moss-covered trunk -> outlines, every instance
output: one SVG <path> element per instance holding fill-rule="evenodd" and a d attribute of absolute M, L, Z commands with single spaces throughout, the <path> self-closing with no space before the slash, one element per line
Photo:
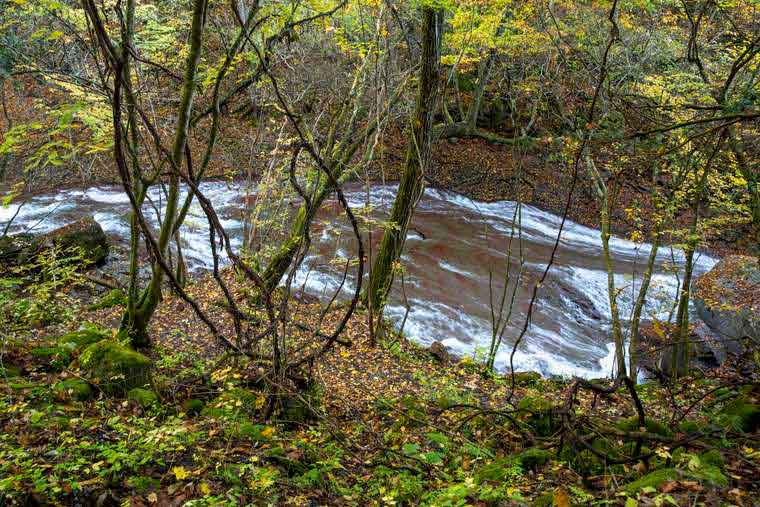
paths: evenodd
<path fill-rule="evenodd" d="M 177 123 L 171 154 L 172 169 L 169 179 L 169 188 L 165 212 L 159 234 L 158 245 L 159 255 L 165 256 L 177 223 L 177 212 L 179 193 L 179 170 L 183 162 L 184 149 L 187 141 L 190 117 L 195 93 L 195 84 L 205 21 L 207 0 L 194 0 L 193 17 L 190 36 L 190 45 L 186 62 Z M 122 327 L 130 336 L 135 346 L 149 346 L 150 342 L 147 333 L 147 327 L 161 298 L 161 286 L 164 274 L 160 265 L 157 261 L 153 263 L 151 281 L 141 295 L 137 305 L 122 318 Z"/>
<path fill-rule="evenodd" d="M 423 173 L 429 162 L 433 125 L 433 117 L 437 100 L 442 22 L 442 11 L 426 6 L 423 7 L 422 50 L 418 90 L 409 144 L 407 151 L 404 171 L 400 183 L 398 192 L 393 205 L 388 225 L 385 230 L 371 271 L 367 293 L 368 302 L 378 315 L 393 281 L 394 265 L 401 254 L 405 240 L 408 226 L 417 202 L 424 191 Z"/>

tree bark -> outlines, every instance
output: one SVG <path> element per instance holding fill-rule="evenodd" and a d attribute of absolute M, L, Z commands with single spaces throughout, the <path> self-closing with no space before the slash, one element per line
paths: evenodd
<path fill-rule="evenodd" d="M 409 146 L 407 152 L 404 170 L 392 209 L 388 227 L 384 231 L 380 246 L 370 274 L 367 296 L 368 303 L 376 315 L 380 316 L 394 277 L 394 265 L 400 256 L 405 242 L 407 229 L 415 207 L 424 190 L 423 174 L 429 164 L 433 127 L 433 116 L 437 101 L 443 14 L 441 10 L 427 6 L 423 7 L 422 50 L 418 92 L 416 101 Z"/>

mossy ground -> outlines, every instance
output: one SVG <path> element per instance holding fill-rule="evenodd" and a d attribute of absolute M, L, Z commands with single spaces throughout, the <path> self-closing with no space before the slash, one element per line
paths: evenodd
<path fill-rule="evenodd" d="M 143 403 L 142 396 L 96 390 L 92 399 L 63 398 L 54 386 L 75 376 L 81 358 L 62 370 L 48 366 L 55 357 L 31 354 L 31 349 L 55 339 L 28 335 L 4 352 L 5 359 L 25 373 L 0 386 L 0 495 L 23 502 L 71 504 L 94 502 L 103 495 L 122 505 L 427 505 L 431 506 L 484 505 L 595 504 L 713 504 L 751 505 L 759 492 L 755 478 L 760 470 L 757 436 L 724 425 L 721 413 L 739 394 L 749 403 L 757 402 L 757 389 L 715 389 L 727 383 L 726 371 L 687 380 L 675 391 L 651 383 L 637 388 L 650 422 L 640 429 L 629 397 L 624 389 L 605 397 L 582 391 L 570 412 L 573 432 L 588 438 L 594 450 L 623 458 L 634 450 L 635 440 L 624 435 L 641 430 L 663 439 L 645 442 L 646 462 L 608 463 L 580 445 L 571 443 L 564 428 L 569 381 L 532 379 L 510 392 L 510 378 L 483 374 L 482 367 L 471 359 L 442 365 L 425 350 L 391 333 L 374 348 L 368 344 L 365 316 L 359 313 L 344 334 L 354 345 L 335 348 L 314 366 L 312 387 L 302 396 L 309 408 L 303 419 L 293 421 L 291 399 L 276 399 L 271 419 L 263 419 L 272 397 L 260 378 L 259 366 L 236 358 L 219 363 L 222 351 L 182 303 L 167 296 L 150 332 L 155 344 L 149 354 L 153 367 L 153 386 L 162 403 Z M 118 307 L 84 313 L 79 319 L 117 326 Z M 300 303 L 292 312 L 308 324 L 318 318 L 318 306 Z M 208 287 L 199 282 L 189 288 L 209 308 Z M 671 445 L 696 432 L 706 433 L 676 450 Z M 673 403 L 681 410 L 692 407 L 681 421 Z"/>

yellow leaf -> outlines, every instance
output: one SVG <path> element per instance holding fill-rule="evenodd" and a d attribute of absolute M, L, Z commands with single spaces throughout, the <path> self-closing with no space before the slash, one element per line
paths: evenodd
<path fill-rule="evenodd" d="M 172 472 L 177 480 L 183 480 L 189 477 L 189 473 L 187 471 L 184 467 L 172 467 Z"/>
<path fill-rule="evenodd" d="M 261 435 L 266 438 L 269 438 L 273 435 L 274 431 L 273 427 L 269 426 L 267 426 L 261 431 Z"/>
<path fill-rule="evenodd" d="M 150 503 L 156 503 L 158 502 L 158 498 L 156 493 L 154 492 L 153 492 L 149 494 L 147 498 Z"/>
<path fill-rule="evenodd" d="M 208 484 L 204 482 L 200 484 L 200 491 L 205 495 L 209 495 L 211 491 L 211 490 Z"/>

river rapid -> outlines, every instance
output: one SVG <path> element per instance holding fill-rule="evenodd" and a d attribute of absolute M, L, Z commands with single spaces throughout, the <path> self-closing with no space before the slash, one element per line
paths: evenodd
<path fill-rule="evenodd" d="M 498 310 L 508 264 L 511 276 L 504 311 L 508 311 L 514 281 L 521 270 L 522 275 L 495 367 L 507 370 L 512 346 L 525 321 L 533 286 L 546 267 L 562 218 L 525 204 L 518 215 L 516 202 L 478 202 L 453 193 L 428 188 L 417 206 L 405 247 L 403 285 L 397 277 L 385 314 L 399 326 L 403 320 L 405 335 L 425 346 L 438 340 L 459 355 L 482 356 L 488 349 L 492 335 L 492 305 Z M 529 329 L 515 356 L 515 370 L 534 370 L 546 375 L 576 375 L 590 378 L 610 375 L 613 365 L 607 285 L 599 231 L 568 221 L 565 225 L 554 266 L 538 295 Z M 117 187 L 94 187 L 84 190 L 65 190 L 54 194 L 31 197 L 18 210 L 18 203 L 0 209 L 0 231 L 16 213 L 10 232 L 44 232 L 91 214 L 115 241 L 127 244 L 129 204 L 126 195 Z M 341 284 L 346 260 L 355 250 L 353 234 L 336 201 L 327 202 L 312 229 L 312 247 L 292 285 L 327 300 Z M 614 237 L 611 244 L 621 317 L 625 322 L 630 316 L 650 246 Z M 677 273 L 683 262 L 683 253 L 661 246 L 643 318 L 667 319 L 678 289 Z M 208 181 L 200 187 L 214 205 L 236 248 L 241 247 L 245 221 L 249 216 L 244 185 Z M 195 202 L 182 231 L 183 253 L 191 270 L 210 269 L 211 258 L 206 217 Z M 372 218 L 383 221 L 388 215 L 398 186 L 377 186 L 369 192 L 357 186 L 346 188 L 345 194 L 352 208 L 363 207 L 369 200 Z M 695 276 L 707 271 L 718 261 L 704 254 L 695 255 Z M 349 277 L 342 289 L 342 297 L 348 297 L 356 282 Z M 155 208 L 146 205 L 146 214 L 153 223 L 157 222 Z M 159 209 L 161 197 L 157 190 L 150 196 Z M 380 233 L 373 232 L 372 251 L 376 251 Z M 506 261 L 510 237 L 513 237 L 510 263 Z M 513 222 L 522 224 L 520 237 Z"/>

